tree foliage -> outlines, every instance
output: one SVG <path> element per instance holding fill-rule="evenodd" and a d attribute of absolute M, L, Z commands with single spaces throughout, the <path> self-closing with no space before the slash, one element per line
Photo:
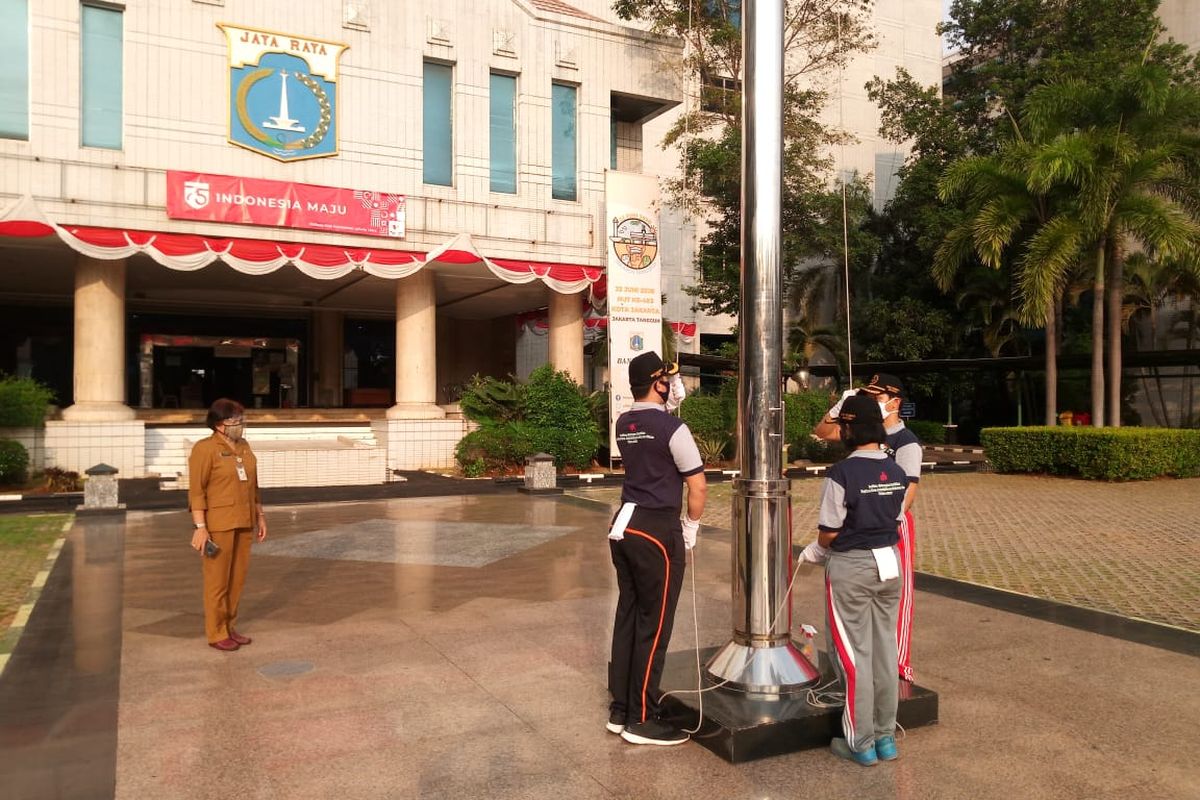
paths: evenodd
<path fill-rule="evenodd" d="M 690 290 L 703 312 L 737 314 L 740 294 L 741 151 L 741 81 L 743 64 L 740 18 L 741 4 L 735 0 L 617 0 L 613 7 L 622 19 L 641 21 L 655 31 L 681 39 L 686 46 L 679 67 L 683 83 L 699 87 L 698 103 L 689 103 L 665 138 L 664 145 L 679 148 L 682 175 L 667 184 L 670 201 L 703 217 L 710 229 L 699 245 L 698 264 L 704 281 Z M 831 161 L 828 148 L 842 141 L 844 134 L 820 123 L 820 115 L 829 100 L 824 84 L 830 74 L 854 55 L 871 50 L 876 40 L 869 26 L 870 0 L 789 0 L 785 3 L 782 252 L 785 284 L 791 285 L 809 262 L 840 250 L 841 191 L 830 191 Z"/>

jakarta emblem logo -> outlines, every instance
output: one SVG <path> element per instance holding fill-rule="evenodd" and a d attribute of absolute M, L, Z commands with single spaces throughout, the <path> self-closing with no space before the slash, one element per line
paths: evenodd
<path fill-rule="evenodd" d="M 222 23 L 218 25 L 226 35 L 229 54 L 229 142 L 282 161 L 289 161 L 337 155 L 338 150 L 337 113 L 337 74 L 340 57 L 348 45 L 256 29 L 244 29 Z"/>
<path fill-rule="evenodd" d="M 647 219 L 638 215 L 628 215 L 613 218 L 613 232 L 610 240 L 615 254 L 622 264 L 633 270 L 641 270 L 650 267 L 657 255 L 658 247 L 657 229 Z"/>

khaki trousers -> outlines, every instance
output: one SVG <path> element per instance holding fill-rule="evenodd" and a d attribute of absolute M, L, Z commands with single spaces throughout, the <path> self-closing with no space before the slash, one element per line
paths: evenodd
<path fill-rule="evenodd" d="M 213 643 L 227 639 L 235 628 L 240 600 L 248 569 L 254 531 L 248 527 L 224 531 L 210 531 L 210 537 L 221 550 L 215 557 L 202 557 L 203 569 L 205 625 L 208 642 Z"/>

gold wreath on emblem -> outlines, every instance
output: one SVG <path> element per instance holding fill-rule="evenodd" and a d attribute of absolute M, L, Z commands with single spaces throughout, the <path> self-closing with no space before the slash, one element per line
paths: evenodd
<path fill-rule="evenodd" d="M 327 95 L 318 83 L 309 75 L 298 72 L 292 73 L 302 84 L 312 92 L 319 105 L 319 122 L 311 134 L 303 139 L 287 143 L 281 143 L 275 138 L 263 130 L 250 118 L 246 101 L 248 93 L 255 83 L 275 73 L 274 68 L 260 68 L 250 73 L 239 85 L 236 97 L 236 104 L 238 119 L 251 137 L 267 146 L 288 151 L 307 150 L 317 145 L 325 138 L 332 121 L 332 109 Z"/>

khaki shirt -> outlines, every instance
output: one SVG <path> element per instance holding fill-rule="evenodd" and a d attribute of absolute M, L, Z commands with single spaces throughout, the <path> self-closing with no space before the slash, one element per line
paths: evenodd
<path fill-rule="evenodd" d="M 238 528 L 253 528 L 259 497 L 255 456 L 247 442 L 242 439 L 232 446 L 215 434 L 194 444 L 189 459 L 189 510 L 206 510 L 206 522 L 209 530 L 223 531 Z M 239 458 L 245 470 L 247 481 L 240 480 L 237 469 Z"/>

